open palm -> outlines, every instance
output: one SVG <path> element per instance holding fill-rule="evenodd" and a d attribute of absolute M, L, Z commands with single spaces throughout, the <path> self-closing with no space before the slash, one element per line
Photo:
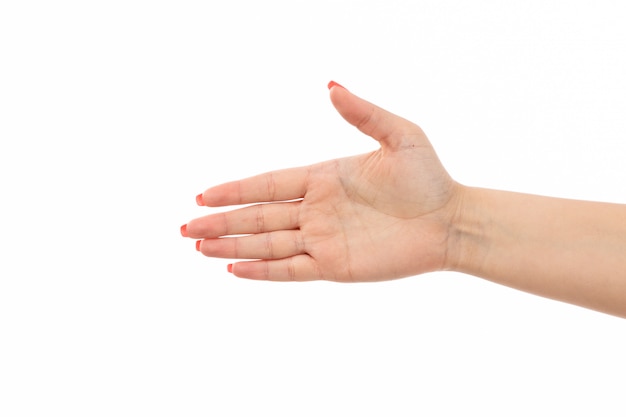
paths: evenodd
<path fill-rule="evenodd" d="M 206 256 L 250 260 L 233 264 L 232 271 L 236 276 L 255 279 L 300 281 L 318 279 L 346 282 L 377 281 L 402 277 L 445 268 L 450 224 L 456 210 L 458 186 L 444 170 L 427 138 L 418 126 L 357 97 L 343 88 L 331 83 L 331 99 L 338 112 L 349 122 L 381 143 L 380 149 L 371 153 L 321 163 L 310 166 L 277 171 L 212 187 L 198 197 L 199 203 L 208 206 L 251 205 L 224 213 L 208 215 L 191 221 L 181 229 L 184 236 L 200 239 L 197 248 Z"/>

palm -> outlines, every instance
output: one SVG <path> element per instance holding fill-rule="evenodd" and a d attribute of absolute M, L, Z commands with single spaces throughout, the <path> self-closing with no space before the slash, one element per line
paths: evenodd
<path fill-rule="evenodd" d="M 409 149 L 385 155 L 381 150 L 368 154 L 317 165 L 311 168 L 309 187 L 301 205 L 301 230 L 309 244 L 306 252 L 316 261 L 320 278 L 341 281 L 370 281 L 402 277 L 440 268 L 444 260 L 446 232 L 441 211 L 448 201 L 452 182 L 442 169 L 438 170 L 441 178 L 430 178 L 429 170 L 441 167 L 431 148 L 427 148 Z"/>

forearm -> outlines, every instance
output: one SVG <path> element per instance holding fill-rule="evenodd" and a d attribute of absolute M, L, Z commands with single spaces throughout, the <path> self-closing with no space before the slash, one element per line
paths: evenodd
<path fill-rule="evenodd" d="M 453 249 L 450 258 L 450 269 L 467 273 L 528 292 L 620 316 L 626 317 L 626 205 L 572 200 L 474 188 L 462 187 L 462 196 L 457 215 L 450 234 Z"/>

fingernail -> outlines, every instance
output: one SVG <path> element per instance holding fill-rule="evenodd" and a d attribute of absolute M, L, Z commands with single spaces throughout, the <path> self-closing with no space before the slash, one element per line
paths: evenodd
<path fill-rule="evenodd" d="M 182 236 L 184 237 L 188 237 L 187 232 L 187 224 L 185 224 L 181 226 L 180 231 Z"/>
<path fill-rule="evenodd" d="M 196 196 L 196 203 L 200 206 L 204 206 L 203 198 L 203 194 L 200 194 Z"/>
<path fill-rule="evenodd" d="M 227 271 L 230 273 L 232 273 L 233 268 L 233 264 L 228 264 L 227 267 Z"/>
<path fill-rule="evenodd" d="M 339 87 L 346 89 L 342 85 L 334 81 L 330 81 L 328 85 L 328 88 L 329 90 L 336 86 Z"/>
<path fill-rule="evenodd" d="M 199 240 L 195 242 L 196 250 L 199 251 L 200 251 L 201 242 L 203 241 Z"/>

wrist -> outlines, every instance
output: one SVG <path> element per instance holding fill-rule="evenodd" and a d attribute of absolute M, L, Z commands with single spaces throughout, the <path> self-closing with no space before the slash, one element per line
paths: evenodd
<path fill-rule="evenodd" d="M 467 273 L 474 275 L 479 275 L 485 260 L 488 251 L 487 236 L 487 228 L 489 216 L 485 214 L 486 201 L 485 194 L 488 190 L 465 186 L 459 184 L 453 203 L 452 214 L 448 232 L 446 260 L 444 266 L 445 270 Z"/>

